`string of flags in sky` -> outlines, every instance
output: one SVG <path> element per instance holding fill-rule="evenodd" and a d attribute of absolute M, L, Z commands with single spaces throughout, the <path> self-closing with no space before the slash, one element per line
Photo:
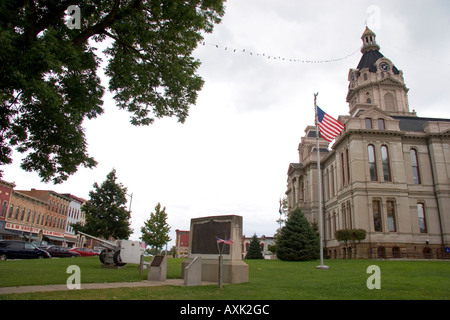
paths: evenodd
<path fill-rule="evenodd" d="M 266 58 L 272 60 L 278 60 L 290 62 L 303 63 L 308 63 L 312 64 L 317 63 L 329 63 L 341 61 L 347 59 L 355 54 L 360 51 L 360 47 L 351 53 L 339 58 L 326 59 L 318 60 L 302 59 L 298 58 L 296 59 L 283 57 L 278 55 L 272 55 L 264 53 L 260 53 L 251 51 L 244 49 L 239 49 L 235 48 L 206 42 L 202 42 L 203 46 L 209 45 L 222 50 L 233 53 L 240 53 L 247 54 L 251 56 L 260 57 Z"/>

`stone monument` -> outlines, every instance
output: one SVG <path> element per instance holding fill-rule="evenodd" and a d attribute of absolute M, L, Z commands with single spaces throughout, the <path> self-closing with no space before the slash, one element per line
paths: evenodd
<path fill-rule="evenodd" d="M 248 265 L 242 261 L 242 227 L 243 221 L 242 216 L 231 215 L 225 216 L 214 216 L 191 219 L 189 243 L 189 252 L 188 259 L 182 263 L 182 274 L 184 278 L 185 269 L 193 260 L 197 256 L 201 257 L 201 281 L 219 282 L 219 257 L 221 252 L 223 260 L 223 283 L 239 283 L 248 282 Z M 230 240 L 234 243 L 231 245 L 218 244 L 217 238 Z"/>

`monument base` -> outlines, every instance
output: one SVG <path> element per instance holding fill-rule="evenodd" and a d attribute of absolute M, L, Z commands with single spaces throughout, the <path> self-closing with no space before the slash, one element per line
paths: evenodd
<path fill-rule="evenodd" d="M 241 260 L 223 259 L 223 283 L 243 283 L 248 282 L 249 267 L 246 263 Z M 202 272 L 201 280 L 211 282 L 219 282 L 219 259 L 207 259 L 203 258 L 202 261 L 201 274 Z M 182 262 L 182 276 L 184 279 L 184 272 L 186 267 L 192 262 L 193 258 L 190 258 Z"/>

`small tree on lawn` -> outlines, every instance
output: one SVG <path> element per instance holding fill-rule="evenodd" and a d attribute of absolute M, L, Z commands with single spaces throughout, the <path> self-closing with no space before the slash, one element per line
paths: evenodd
<path fill-rule="evenodd" d="M 280 260 L 297 261 L 315 260 L 319 258 L 320 245 L 319 238 L 317 234 L 300 209 L 298 208 L 292 211 L 291 211 L 285 224 L 276 240 L 277 252 L 277 256 Z"/>
<path fill-rule="evenodd" d="M 166 222 L 167 218 L 167 214 L 165 211 L 165 207 L 161 209 L 160 203 L 158 203 L 155 208 L 155 213 L 151 213 L 149 219 L 145 222 L 143 227 L 141 227 L 141 234 L 142 232 L 141 240 L 146 242 L 150 246 L 157 249 L 157 251 L 162 249 L 165 244 L 171 240 L 168 234 L 170 230 L 170 226 Z"/>
<path fill-rule="evenodd" d="M 86 222 L 84 226 L 80 223 L 72 224 L 75 231 L 80 231 L 96 237 L 100 237 L 106 239 L 112 238 L 117 239 L 127 239 L 133 231 L 130 227 L 130 212 L 126 207 L 127 201 L 126 196 L 127 188 L 117 181 L 116 170 L 114 169 L 107 175 L 107 179 L 99 186 L 96 182 L 93 190 L 89 192 L 90 199 L 84 204 L 82 209 L 85 213 Z"/>
<path fill-rule="evenodd" d="M 251 241 L 250 242 L 245 259 L 264 259 L 259 241 L 256 234 L 254 234 Z"/>
<path fill-rule="evenodd" d="M 366 238 L 366 231 L 363 229 L 342 229 L 335 232 L 335 239 L 343 244 L 346 250 L 346 257 L 351 258 L 351 253 L 350 248 L 354 247 L 356 251 L 356 244 L 358 244 L 363 240 Z"/>

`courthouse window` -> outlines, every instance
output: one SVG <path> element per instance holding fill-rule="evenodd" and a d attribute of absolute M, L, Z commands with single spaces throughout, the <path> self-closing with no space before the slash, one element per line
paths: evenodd
<path fill-rule="evenodd" d="M 347 148 L 346 151 L 346 160 L 347 176 L 347 182 L 350 183 L 350 172 L 349 157 L 349 153 Z"/>
<path fill-rule="evenodd" d="M 386 202 L 387 214 L 389 230 L 391 232 L 396 232 L 396 225 L 395 210 L 395 206 L 394 201 L 388 201 Z"/>
<path fill-rule="evenodd" d="M 384 145 L 382 146 L 381 147 L 381 153 L 382 161 L 383 173 L 384 181 L 391 181 L 390 173 L 389 158 L 388 148 Z"/>
<path fill-rule="evenodd" d="M 381 232 L 382 230 L 382 226 L 381 209 L 381 205 L 380 200 L 373 200 L 372 204 L 373 212 L 374 230 L 377 231 Z"/>
<path fill-rule="evenodd" d="M 370 180 L 373 181 L 377 181 L 376 161 L 375 154 L 375 149 L 373 145 L 368 145 L 368 154 L 369 164 Z"/>
<path fill-rule="evenodd" d="M 418 162 L 417 152 L 416 149 L 411 149 L 410 151 L 410 155 L 411 159 L 413 176 L 414 184 L 419 184 L 421 183 L 420 178 L 420 172 Z"/>
<path fill-rule="evenodd" d="M 417 205 L 419 224 L 419 228 L 421 233 L 427 233 L 427 227 L 425 213 L 424 204 L 422 203 L 418 203 Z"/>

